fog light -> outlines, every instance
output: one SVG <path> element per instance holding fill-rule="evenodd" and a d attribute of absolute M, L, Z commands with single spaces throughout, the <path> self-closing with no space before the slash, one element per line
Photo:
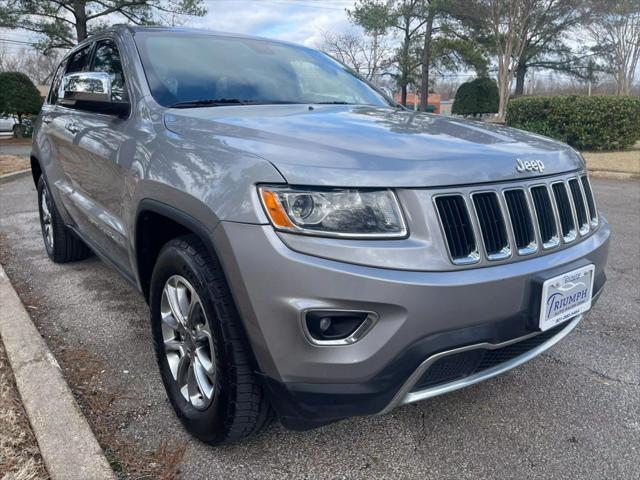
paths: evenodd
<path fill-rule="evenodd" d="M 378 316 L 374 312 L 360 311 L 326 310 L 310 310 L 305 313 L 303 317 L 303 328 L 308 339 L 313 343 L 319 345 L 346 345 L 354 343 L 361 339 L 371 328 L 377 320 Z"/>
<path fill-rule="evenodd" d="M 321 318 L 319 323 L 319 327 L 322 332 L 326 332 L 331 326 L 331 319 L 328 317 L 324 317 L 322 318 Z"/>

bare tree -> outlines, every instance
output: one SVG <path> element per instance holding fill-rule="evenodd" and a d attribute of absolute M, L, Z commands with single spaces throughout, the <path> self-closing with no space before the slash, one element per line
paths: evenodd
<path fill-rule="evenodd" d="M 616 85 L 616 95 L 627 95 L 631 93 L 640 57 L 640 2 L 636 0 L 610 0 L 598 4 L 601 10 L 594 20 L 588 27 L 590 34 L 596 45 L 594 50 L 604 62 L 605 69 L 613 75 Z"/>
<path fill-rule="evenodd" d="M 419 47 L 423 27 L 427 20 L 424 14 L 425 0 L 358 0 L 352 9 L 347 11 L 352 22 L 360 26 L 368 33 L 377 32 L 384 34 L 390 31 L 396 33 L 400 38 L 400 44 L 394 56 L 395 71 L 394 75 L 401 92 L 401 103 L 405 106 L 407 98 L 407 89 L 410 84 L 415 83 L 414 75 L 422 60 L 416 54 Z"/>
<path fill-rule="evenodd" d="M 481 0 L 479 3 L 482 10 L 486 11 L 486 21 L 493 35 L 498 63 L 498 73 L 499 101 L 498 120 L 504 120 L 506 113 L 506 108 L 510 93 L 515 71 L 518 65 L 518 60 L 521 56 L 526 45 L 525 41 L 530 24 L 530 17 L 538 1 L 534 0 Z"/>
<path fill-rule="evenodd" d="M 525 79 L 528 70 L 537 69 L 546 69 L 583 75 L 583 71 L 586 67 L 583 59 L 575 54 L 569 39 L 569 32 L 575 31 L 577 27 L 586 24 L 591 16 L 591 9 L 585 0 L 550 0 L 543 2 L 539 2 L 531 15 L 530 25 L 524 38 L 525 46 L 522 54 L 518 60 L 516 75 L 515 95 L 523 95 Z"/>
<path fill-rule="evenodd" d="M 4 54 L 0 49 L 0 71 L 13 71 L 25 73 L 36 85 L 43 85 L 49 83 L 53 74 L 65 51 L 57 50 L 53 50 L 45 54 L 39 51 L 25 47 L 22 47 L 18 52 L 8 52 Z"/>
<path fill-rule="evenodd" d="M 388 65 L 392 51 L 385 40 L 378 35 L 366 35 L 353 31 L 345 33 L 322 32 L 322 40 L 317 47 L 351 68 L 360 75 L 370 81 L 377 82 L 380 76 Z"/>

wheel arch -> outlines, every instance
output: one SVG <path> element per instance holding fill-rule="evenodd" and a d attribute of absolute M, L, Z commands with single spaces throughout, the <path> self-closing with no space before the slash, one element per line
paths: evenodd
<path fill-rule="evenodd" d="M 37 186 L 40 176 L 42 176 L 43 172 L 42 168 L 39 161 L 36 156 L 32 155 L 30 156 L 31 170 L 31 171 L 34 183 Z"/>
<path fill-rule="evenodd" d="M 206 247 L 209 254 L 215 258 L 219 258 L 212 239 L 211 233 L 198 219 L 183 211 L 165 203 L 152 199 L 142 199 L 139 204 L 136 213 L 134 242 L 136 267 L 140 288 L 146 301 L 149 302 L 151 277 L 155 263 L 162 247 L 169 241 L 179 236 L 191 234 L 196 235 Z"/>

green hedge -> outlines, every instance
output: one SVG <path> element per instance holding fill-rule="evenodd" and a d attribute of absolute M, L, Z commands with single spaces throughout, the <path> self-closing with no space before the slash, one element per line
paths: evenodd
<path fill-rule="evenodd" d="M 475 115 L 490 113 L 497 113 L 499 105 L 499 94 L 496 82 L 490 78 L 480 77 L 468 82 L 461 84 L 457 90 L 452 107 L 452 113 L 458 115 Z"/>
<path fill-rule="evenodd" d="M 578 149 L 591 150 L 612 150 L 629 148 L 640 139 L 640 98 L 632 97 L 597 96 L 556 96 L 554 97 L 523 97 L 511 100 L 508 105 L 506 120 L 507 125 L 558 139 Z"/>

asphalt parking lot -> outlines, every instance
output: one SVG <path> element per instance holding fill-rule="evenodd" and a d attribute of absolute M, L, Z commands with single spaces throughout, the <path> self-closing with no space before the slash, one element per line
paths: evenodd
<path fill-rule="evenodd" d="M 640 464 L 640 181 L 593 180 L 596 198 L 614 230 L 608 272 L 609 282 L 598 304 L 573 333 L 541 357 L 505 375 L 462 391 L 398 409 L 385 416 L 353 419 L 309 432 L 290 432 L 277 424 L 243 444 L 212 449 L 186 435 L 166 400 L 153 355 L 147 308 L 142 298 L 112 270 L 94 258 L 74 264 L 55 265 L 46 258 L 39 229 L 35 190 L 29 176 L 0 185 L 0 260 L 58 360 L 113 467 L 132 476 L 168 474 L 179 469 L 184 478 L 475 478 L 599 478 L 638 479 Z"/>

